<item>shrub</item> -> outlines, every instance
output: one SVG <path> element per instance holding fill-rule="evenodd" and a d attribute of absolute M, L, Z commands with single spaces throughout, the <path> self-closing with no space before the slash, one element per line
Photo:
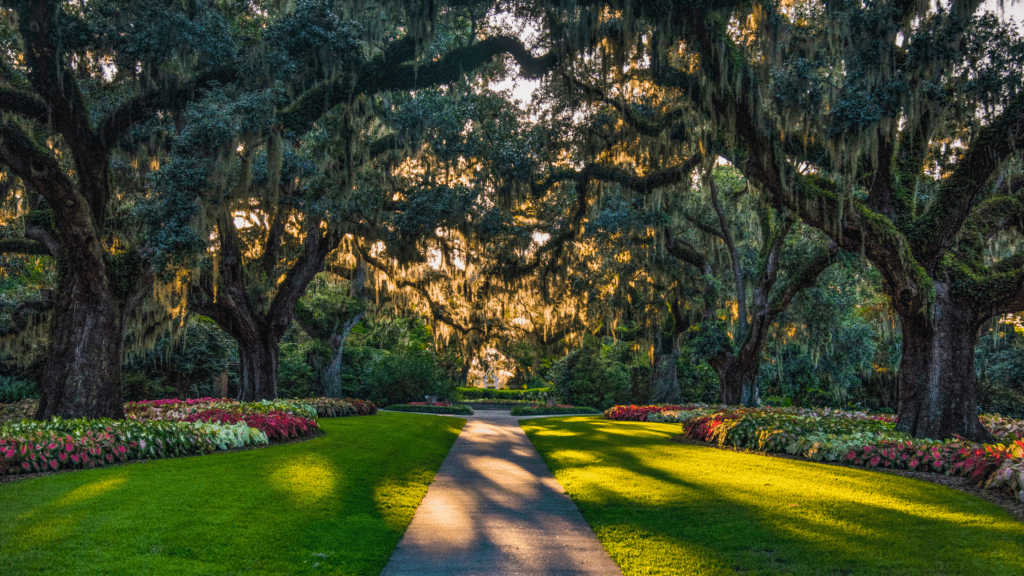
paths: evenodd
<path fill-rule="evenodd" d="M 590 407 L 577 407 L 566 405 L 559 405 L 552 407 L 542 406 L 534 404 L 529 406 L 520 406 L 514 407 L 511 411 L 512 416 L 558 415 L 569 414 L 600 414 L 600 411 Z"/>
<path fill-rule="evenodd" d="M 370 386 L 370 399 L 378 404 L 399 403 L 423 400 L 425 395 L 434 395 L 445 398 L 451 395 L 454 390 L 443 371 L 437 364 L 436 359 L 432 351 L 414 346 L 402 346 L 388 355 L 378 359 L 373 366 L 368 379 Z"/>
<path fill-rule="evenodd" d="M 470 387 L 460 387 L 455 390 L 461 395 L 463 400 L 469 401 L 476 400 L 503 400 L 526 401 L 535 401 L 544 400 L 551 389 L 547 387 L 518 390 L 476 388 Z"/>
<path fill-rule="evenodd" d="M 38 385 L 34 382 L 17 378 L 13 376 L 0 376 L 0 403 L 16 403 L 26 399 L 39 399 L 39 394 Z"/>
<path fill-rule="evenodd" d="M 462 405 L 443 406 L 437 405 L 396 404 L 387 407 L 386 410 L 393 411 L 443 414 L 472 415 L 474 412 L 471 407 Z"/>
<path fill-rule="evenodd" d="M 630 394 L 630 379 L 628 370 L 624 364 L 608 357 L 611 348 L 602 346 L 600 340 L 592 336 L 587 336 L 583 346 L 572 351 L 553 366 L 550 373 L 552 379 L 555 396 L 562 402 L 566 404 L 601 407 L 605 408 L 628 401 Z"/>

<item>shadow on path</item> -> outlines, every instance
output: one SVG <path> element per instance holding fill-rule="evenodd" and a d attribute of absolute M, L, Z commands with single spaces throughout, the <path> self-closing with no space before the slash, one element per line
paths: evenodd
<path fill-rule="evenodd" d="M 471 417 L 438 471 L 412 521 L 383 571 L 381 576 L 504 574 L 531 575 L 607 575 L 621 576 L 621 572 L 601 545 L 577 508 L 554 477 L 515 419 L 504 412 Z"/>

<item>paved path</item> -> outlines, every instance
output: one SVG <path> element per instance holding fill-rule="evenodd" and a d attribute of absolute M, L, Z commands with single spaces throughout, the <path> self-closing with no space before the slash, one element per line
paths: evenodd
<path fill-rule="evenodd" d="M 589 526 L 509 412 L 481 410 L 471 416 L 440 468 L 410 524 L 383 571 L 382 576 L 542 575 L 563 576 L 621 576 L 621 572 L 598 541 Z"/>

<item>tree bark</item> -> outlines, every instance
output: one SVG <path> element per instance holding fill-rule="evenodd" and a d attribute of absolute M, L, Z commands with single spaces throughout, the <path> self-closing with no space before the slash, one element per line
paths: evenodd
<path fill-rule="evenodd" d="M 277 374 L 280 336 L 271 335 L 270 330 L 261 330 L 252 337 L 239 337 L 238 342 L 240 375 L 239 376 L 239 401 L 247 401 L 272 400 L 277 398 Z"/>
<path fill-rule="evenodd" d="M 756 373 L 760 363 L 756 361 L 751 361 L 748 354 L 743 354 L 741 350 L 740 354 L 724 354 L 712 359 L 710 363 L 718 376 L 721 388 L 721 400 L 723 404 L 755 407 L 760 405 L 759 388 L 756 383 Z M 761 347 L 757 347 L 757 352 L 760 353 Z"/>
<path fill-rule="evenodd" d="M 678 338 L 671 336 L 658 336 L 656 340 L 655 351 L 651 375 L 652 381 L 652 388 L 650 402 L 654 404 L 678 404 L 681 400 L 681 393 L 678 381 L 677 366 L 679 355 Z"/>
<path fill-rule="evenodd" d="M 983 320 L 974 313 L 968 303 L 960 301 L 953 296 L 950 284 L 935 282 L 936 297 L 932 310 L 900 315 L 903 337 L 899 408 L 897 429 L 908 433 L 917 438 L 949 439 L 955 434 L 976 442 L 994 442 L 992 435 L 981 423 L 978 417 L 977 381 L 974 359 L 978 330 Z"/>
<path fill-rule="evenodd" d="M 35 416 L 36 420 L 47 420 L 55 415 L 64 418 L 124 418 L 121 384 L 121 370 L 124 342 L 124 318 L 116 299 L 100 285 L 90 285 L 89 274 L 73 267 L 65 267 L 55 303 L 50 345 L 41 383 L 41 399 Z"/>
<path fill-rule="evenodd" d="M 340 334 L 333 334 L 329 340 L 329 345 L 332 352 L 332 357 L 329 366 L 324 375 L 325 389 L 325 396 L 330 397 L 341 397 L 340 373 L 343 355 L 344 343 L 353 328 L 361 319 L 366 312 L 361 312 L 345 323 Z"/>

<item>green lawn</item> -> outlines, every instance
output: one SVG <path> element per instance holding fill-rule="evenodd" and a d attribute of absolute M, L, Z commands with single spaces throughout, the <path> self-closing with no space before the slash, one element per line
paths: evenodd
<path fill-rule="evenodd" d="M 680 432 L 680 425 L 609 421 L 594 417 L 524 420 L 521 425 L 626 575 L 654 574 L 691 575 L 770 574 L 979 576 L 1024 574 L 1024 526 L 996 505 L 951 489 L 893 475 L 669 442 L 668 438 Z"/>
<path fill-rule="evenodd" d="M 238 574 L 379 574 L 406 527 L 429 484 L 466 420 L 409 414 L 379 414 L 375 416 L 319 420 L 327 435 L 310 441 L 242 452 L 164 460 L 0 484 L 0 574 L 157 574 L 161 575 Z"/>

